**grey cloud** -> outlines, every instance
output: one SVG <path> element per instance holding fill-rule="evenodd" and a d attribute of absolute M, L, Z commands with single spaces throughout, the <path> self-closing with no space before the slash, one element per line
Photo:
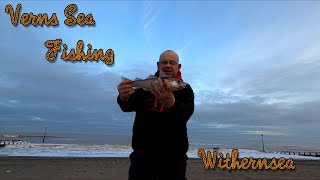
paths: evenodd
<path fill-rule="evenodd" d="M 318 118 L 320 115 L 317 107 L 320 107 L 320 96 L 319 92 L 320 88 L 320 67 L 320 61 L 316 59 L 308 61 L 313 63 L 306 63 L 302 60 L 293 58 L 292 60 L 288 59 L 280 60 L 276 64 L 274 59 L 261 62 L 258 64 L 252 64 L 245 70 L 240 70 L 230 74 L 228 78 L 221 79 L 221 84 L 227 91 L 222 89 L 212 90 L 205 90 L 197 92 L 196 97 L 197 104 L 195 113 L 193 117 L 200 123 L 218 125 L 230 125 L 229 128 L 240 130 L 254 130 L 268 130 L 276 128 L 280 131 L 285 131 L 294 130 L 299 133 L 312 131 L 312 128 L 320 125 Z"/>
<path fill-rule="evenodd" d="M 320 107 L 320 101 L 307 102 L 294 105 L 291 105 L 289 109 L 285 103 L 269 104 L 265 104 L 262 97 L 252 98 L 253 99 L 242 100 L 235 102 L 213 103 L 202 103 L 196 106 L 196 110 L 193 118 L 194 118 L 202 122 L 209 123 L 213 122 L 221 124 L 242 125 L 267 126 L 271 126 L 276 125 L 285 126 L 292 123 L 299 124 L 318 123 L 319 112 L 316 107 Z M 260 99 L 258 101 L 254 99 Z"/>
<path fill-rule="evenodd" d="M 277 92 L 294 93 L 300 93 L 302 97 L 309 94 L 313 94 L 312 95 L 320 89 L 320 78 L 316 78 L 320 76 L 320 61 L 315 61 L 312 63 L 295 62 L 292 58 L 292 62 L 288 61 L 282 64 L 272 65 L 273 64 L 261 63 L 251 68 L 250 70 L 240 71 L 238 73 L 234 74 L 227 79 L 222 80 L 222 83 L 235 89 L 246 90 L 242 93 L 255 94 L 268 94 Z M 319 97 L 319 94 L 316 95 Z"/>
<path fill-rule="evenodd" d="M 116 127 L 120 127 L 124 124 L 129 124 L 133 121 L 129 121 L 126 114 L 124 118 L 118 117 L 116 120 L 112 114 L 121 114 L 121 111 L 116 102 L 117 92 L 117 86 L 121 79 L 119 74 L 110 72 L 98 73 L 93 73 L 81 71 L 76 67 L 81 65 L 86 66 L 86 63 L 76 64 L 60 62 L 50 63 L 45 60 L 45 53 L 46 49 L 41 42 L 37 41 L 33 34 L 28 32 L 22 28 L 18 28 L 11 31 L 1 31 L 3 34 L 0 45 L 2 49 L 0 71 L 0 120 L 2 125 L 0 131 L 20 129 L 23 130 L 39 129 L 44 126 L 48 126 L 52 130 L 59 131 L 70 130 L 74 132 L 96 132 L 107 133 Z M 120 130 L 126 133 L 130 133 L 130 126 L 126 126 Z M 9 40 L 11 39 L 20 39 L 15 42 Z"/>

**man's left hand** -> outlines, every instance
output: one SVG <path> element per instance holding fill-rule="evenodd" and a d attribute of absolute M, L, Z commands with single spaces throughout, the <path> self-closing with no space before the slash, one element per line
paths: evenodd
<path fill-rule="evenodd" d="M 175 98 L 172 92 L 170 83 L 169 82 L 166 78 L 163 83 L 159 77 L 158 79 L 158 86 L 153 82 L 151 83 L 152 87 L 150 90 L 150 91 L 154 96 L 158 98 L 160 102 L 166 109 L 170 108 L 174 105 L 175 101 Z"/>

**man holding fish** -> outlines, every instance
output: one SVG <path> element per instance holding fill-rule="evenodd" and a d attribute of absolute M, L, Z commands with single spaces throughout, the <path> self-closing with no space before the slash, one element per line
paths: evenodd
<path fill-rule="evenodd" d="M 179 63 L 179 56 L 173 50 L 167 50 L 161 54 L 157 65 L 158 71 L 153 75 L 151 75 L 144 80 L 140 79 L 132 80 L 122 77 L 122 81 L 118 86 L 118 90 L 119 94 L 117 100 L 120 107 L 124 112 L 131 112 L 135 110 L 136 114 L 133 127 L 132 144 L 133 151 L 130 155 L 131 164 L 129 170 L 129 179 L 186 179 L 186 169 L 187 153 L 189 146 L 187 131 L 187 123 L 194 110 L 194 94 L 191 86 L 182 80 L 181 67 Z"/>

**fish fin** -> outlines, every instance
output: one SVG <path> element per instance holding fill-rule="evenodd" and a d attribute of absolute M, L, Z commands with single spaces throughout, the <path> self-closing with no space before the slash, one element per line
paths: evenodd
<path fill-rule="evenodd" d="M 162 78 L 167 78 L 167 76 L 164 72 L 160 70 L 159 73 L 159 77 Z"/>
<path fill-rule="evenodd" d="M 157 77 L 153 75 L 149 75 L 146 79 L 152 79 L 157 78 Z"/>
<path fill-rule="evenodd" d="M 137 78 L 135 78 L 134 81 L 138 80 L 142 80 L 143 79 Z"/>
<path fill-rule="evenodd" d="M 125 77 L 123 77 L 121 76 L 122 81 L 126 81 L 127 80 L 131 81 L 131 80 Z"/>

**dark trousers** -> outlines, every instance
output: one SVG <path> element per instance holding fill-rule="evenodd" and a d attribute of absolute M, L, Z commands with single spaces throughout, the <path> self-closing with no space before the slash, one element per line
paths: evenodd
<path fill-rule="evenodd" d="M 129 170 L 129 180 L 186 180 L 186 162 L 188 158 L 186 154 L 178 156 L 170 155 L 165 156 L 156 154 L 151 155 L 141 154 L 134 152 L 130 153 L 130 160 L 131 162 Z"/>

